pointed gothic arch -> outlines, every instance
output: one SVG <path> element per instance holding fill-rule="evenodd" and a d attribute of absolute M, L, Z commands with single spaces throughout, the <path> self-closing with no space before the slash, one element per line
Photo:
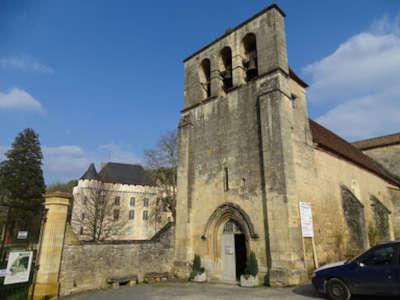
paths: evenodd
<path fill-rule="evenodd" d="M 257 239 L 259 235 L 255 232 L 253 223 L 251 222 L 250 218 L 246 212 L 238 205 L 230 202 L 226 202 L 216 208 L 209 218 L 202 233 L 201 238 L 205 240 L 209 236 L 210 232 L 214 231 L 220 227 L 220 225 L 225 223 L 230 220 L 235 221 L 240 227 L 247 237 L 251 237 L 253 239 Z"/>

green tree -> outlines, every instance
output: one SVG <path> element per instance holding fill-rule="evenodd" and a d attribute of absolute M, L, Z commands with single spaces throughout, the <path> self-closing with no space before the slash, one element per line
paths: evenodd
<path fill-rule="evenodd" d="M 38 135 L 32 129 L 28 128 L 18 134 L 11 146 L 11 148 L 6 154 L 6 160 L 2 162 L 0 170 L 0 186 L 8 196 L 5 204 L 9 204 L 30 209 L 34 208 L 43 203 L 43 195 L 45 191 L 45 186 L 42 168 L 42 161 L 43 157 Z"/>
<path fill-rule="evenodd" d="M 74 187 L 78 185 L 78 181 L 76 180 L 71 180 L 66 183 L 58 182 L 57 182 L 50 185 L 46 187 L 46 192 L 55 192 L 57 191 L 67 193 L 72 195 Z"/>
<path fill-rule="evenodd" d="M 6 220 L 4 224 L 2 249 L 4 246 L 5 237 L 14 239 L 17 230 L 29 230 L 28 241 L 35 241 L 38 237 L 42 210 L 40 208 L 43 201 L 43 195 L 45 191 L 45 185 L 41 166 L 43 157 L 38 136 L 33 130 L 28 128 L 18 134 L 11 146 L 10 150 L 6 154 L 6 158 L 0 165 L 0 187 L 2 196 L 0 198 L 2 210 L 6 213 Z"/>

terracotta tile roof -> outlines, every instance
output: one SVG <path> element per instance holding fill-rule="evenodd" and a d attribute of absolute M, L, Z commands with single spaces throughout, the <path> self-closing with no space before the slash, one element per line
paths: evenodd
<path fill-rule="evenodd" d="M 397 144 L 400 144 L 400 133 L 394 133 L 396 134 L 387 135 L 368 139 L 359 141 L 352 143 L 355 147 L 361 150 L 365 150 L 380 147 Z"/>
<path fill-rule="evenodd" d="M 333 153 L 347 160 L 352 162 L 361 167 L 375 174 L 389 182 L 397 186 L 400 186 L 400 182 L 395 178 L 387 171 L 370 158 L 361 152 L 361 151 L 345 140 L 319 124 L 311 119 L 309 121 L 314 143 L 315 143 L 321 148 L 328 151 Z"/>

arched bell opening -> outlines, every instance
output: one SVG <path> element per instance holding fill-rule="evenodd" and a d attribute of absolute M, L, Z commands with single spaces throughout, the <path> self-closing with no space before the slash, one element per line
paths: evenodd
<path fill-rule="evenodd" d="M 223 86 L 223 88 L 225 92 L 232 88 L 233 87 L 233 83 L 232 62 L 232 52 L 230 47 L 225 47 L 221 50 L 220 55 L 220 74 L 222 78 Z"/>
<path fill-rule="evenodd" d="M 249 81 L 258 77 L 258 64 L 257 45 L 256 38 L 255 34 L 251 33 L 248 33 L 243 39 L 243 43 L 242 41 L 244 55 L 243 62 L 243 66 L 246 72 L 246 81 Z"/>
<path fill-rule="evenodd" d="M 211 63 L 209 59 L 205 59 L 201 62 L 199 70 L 199 78 L 201 89 L 202 89 L 203 99 L 209 98 L 211 95 Z"/>

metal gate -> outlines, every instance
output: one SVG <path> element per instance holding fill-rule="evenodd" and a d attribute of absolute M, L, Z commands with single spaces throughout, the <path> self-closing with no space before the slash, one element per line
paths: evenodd
<path fill-rule="evenodd" d="M 31 298 L 33 283 L 34 285 L 35 274 L 38 268 L 38 261 L 37 261 L 43 225 L 45 221 L 45 211 L 42 205 L 32 208 L 28 208 L 20 206 L 10 205 L 0 205 L 0 214 L 2 214 L 3 220 L 1 226 L 0 265 L 0 272 L 3 273 L 0 277 L 0 300 L 26 300 Z M 5 279 L 4 275 L 8 276 L 11 272 L 6 273 L 7 266 L 9 262 L 10 253 L 14 253 L 13 258 L 17 252 L 21 253 L 26 251 L 32 253 L 32 255 L 28 280 L 23 279 L 24 282 L 12 283 L 5 284 Z M 25 260 L 23 267 L 28 265 Z"/>

